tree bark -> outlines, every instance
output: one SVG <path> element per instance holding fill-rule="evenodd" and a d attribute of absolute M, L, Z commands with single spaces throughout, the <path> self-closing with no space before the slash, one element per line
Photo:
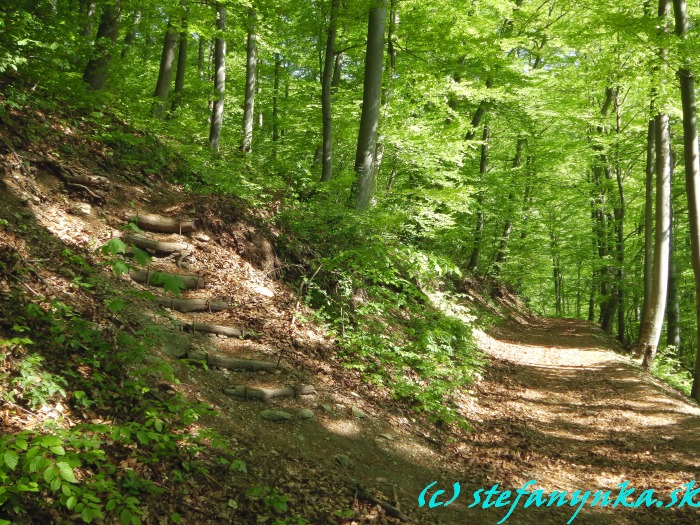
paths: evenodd
<path fill-rule="evenodd" d="M 254 110 L 256 85 L 257 52 L 256 21 L 257 15 L 254 9 L 250 8 L 248 11 L 248 28 L 246 54 L 247 54 L 246 71 L 246 78 L 243 123 L 243 139 L 240 147 L 241 151 L 248 153 L 252 151 L 253 132 L 254 122 Z"/>
<path fill-rule="evenodd" d="M 197 229 L 195 219 L 178 219 L 149 213 L 137 212 L 137 214 L 129 217 L 129 221 L 134 221 L 138 227 L 150 231 L 166 233 L 190 233 Z"/>
<path fill-rule="evenodd" d="M 207 40 L 201 35 L 199 35 L 198 40 L 198 53 L 197 62 L 198 74 L 199 78 L 203 80 L 206 78 L 205 57 L 206 50 L 207 44 Z"/>
<path fill-rule="evenodd" d="M 91 38 L 93 33 L 94 22 L 96 11 L 96 2 L 93 0 L 89 0 L 81 3 L 81 13 L 83 17 L 83 27 L 81 33 L 83 37 L 87 38 Z"/>
<path fill-rule="evenodd" d="M 243 387 L 237 387 L 234 389 L 225 389 L 224 393 L 230 396 L 246 399 L 256 399 L 266 401 L 275 397 L 296 397 L 300 395 L 312 395 L 316 394 L 315 388 L 311 385 L 306 385 L 299 387 L 289 387 L 274 389 L 262 389 Z"/>
<path fill-rule="evenodd" d="M 228 309 L 229 305 L 224 301 L 204 299 L 173 299 L 165 297 L 160 297 L 156 299 L 157 304 L 166 308 L 185 313 L 202 311 L 207 312 L 216 312 Z"/>
<path fill-rule="evenodd" d="M 129 277 L 136 282 L 153 286 L 162 287 L 164 284 L 163 277 L 172 279 L 177 278 L 181 279 L 186 290 L 205 288 L 205 282 L 203 277 L 198 275 L 174 274 L 165 272 L 141 270 L 133 271 L 133 270 L 129 272 Z"/>
<path fill-rule="evenodd" d="M 164 117 L 171 81 L 173 65 L 175 61 L 175 54 L 178 38 L 177 30 L 173 25 L 171 20 L 169 20 L 165 34 L 161 56 L 159 72 L 155 89 L 154 96 L 157 100 L 154 103 L 153 111 L 156 116 L 160 118 Z"/>
<path fill-rule="evenodd" d="M 114 0 L 104 5 L 95 41 L 93 56 L 87 64 L 83 76 L 83 80 L 92 90 L 96 91 L 104 89 L 107 81 L 112 55 L 112 51 L 117 41 L 119 31 L 120 17 L 120 4 L 119 0 Z"/>
<path fill-rule="evenodd" d="M 214 46 L 214 65 L 215 69 L 214 78 L 214 88 L 216 95 L 213 103 L 209 137 L 210 148 L 218 154 L 220 150 L 220 140 L 224 113 L 225 91 L 226 71 L 225 66 L 226 44 L 225 38 L 226 22 L 226 6 L 217 2 L 217 33 Z"/>
<path fill-rule="evenodd" d="M 694 77 L 689 65 L 686 61 L 678 72 L 679 77 L 683 112 L 685 178 L 689 220 L 691 248 L 691 258 L 694 275 L 697 328 L 696 342 L 700 347 L 700 163 L 700 154 L 698 142 L 697 110 L 696 106 Z M 687 8 L 685 0 L 673 0 L 676 25 L 675 32 L 682 39 L 686 38 L 688 29 Z M 696 348 L 696 357 L 693 383 L 690 397 L 700 402 L 700 349 Z"/>
<path fill-rule="evenodd" d="M 484 196 L 484 190 L 480 188 L 477 197 L 476 208 L 477 206 L 473 248 L 466 268 L 471 272 L 476 272 L 480 256 L 481 243 L 484 227 L 484 214 L 483 210 Z M 483 130 L 480 160 L 480 184 L 483 184 L 485 176 L 488 170 L 489 156 L 489 151 L 490 129 L 487 123 Z"/>
<path fill-rule="evenodd" d="M 128 32 L 125 36 L 123 41 L 123 45 L 121 53 L 121 58 L 125 59 L 136 37 L 136 33 L 141 20 L 142 15 L 140 11 L 138 11 L 134 14 L 134 18 Z"/>
<path fill-rule="evenodd" d="M 281 57 L 280 53 L 275 53 L 274 78 L 273 90 L 272 131 L 272 138 L 273 142 L 277 142 L 280 138 L 279 127 L 279 88 L 281 64 Z M 273 155 L 276 157 L 277 149 L 276 146 L 273 150 Z"/>
<path fill-rule="evenodd" d="M 648 304 L 651 293 L 652 276 L 653 254 L 654 190 L 655 150 L 655 126 L 654 119 L 651 119 L 648 124 L 646 165 L 645 186 L 644 244 L 644 263 L 643 278 L 644 290 L 641 315 L 642 320 L 646 319 L 648 312 Z M 640 328 L 640 338 L 641 336 L 641 326 Z"/>
<path fill-rule="evenodd" d="M 174 95 L 171 107 L 171 112 L 175 112 L 180 104 L 184 88 L 187 59 L 188 33 L 187 28 L 188 14 L 186 10 L 184 11 L 181 21 L 181 30 L 179 34 L 178 51 L 178 56 L 174 91 Z M 184 5 L 182 9 L 186 9 Z"/>
<path fill-rule="evenodd" d="M 672 347 L 679 353 L 681 344 L 680 323 L 679 287 L 676 263 L 676 252 L 674 244 L 675 238 L 674 226 L 675 220 L 675 213 L 672 199 L 671 198 L 670 211 L 669 248 L 668 300 L 667 301 L 667 340 L 666 342 L 667 346 Z M 673 187 L 673 162 L 671 162 L 671 187 Z"/>
<path fill-rule="evenodd" d="M 331 0 L 331 10 L 327 38 L 324 65 L 322 79 L 322 107 L 323 141 L 322 166 L 321 182 L 326 182 L 330 181 L 332 177 L 332 157 L 333 141 L 331 97 L 335 51 L 335 44 L 337 33 L 337 21 L 340 4 L 340 0 Z"/>
<path fill-rule="evenodd" d="M 638 348 L 644 355 L 642 366 L 644 370 L 650 370 L 655 358 L 661 333 L 666 305 L 668 280 L 668 266 L 670 231 L 670 153 L 669 122 L 668 115 L 660 114 L 655 117 L 655 131 L 656 153 L 655 171 L 656 179 L 656 221 L 651 295 L 649 301 L 649 310 L 647 316 L 643 321 L 642 333 Z"/>
<path fill-rule="evenodd" d="M 509 208 L 506 212 L 508 215 L 506 219 L 496 253 L 493 271 L 495 276 L 498 277 L 507 259 L 507 247 L 512 231 L 513 222 L 512 217 L 513 210 Z M 512 171 L 518 170 L 521 166 L 522 156 L 523 149 L 527 143 L 527 139 L 521 138 L 517 141 L 516 150 L 516 154 L 513 160 L 512 167 Z M 508 206 L 511 207 L 515 197 L 514 193 L 510 192 L 508 196 Z M 513 181 L 510 182 L 512 187 Z"/>
<path fill-rule="evenodd" d="M 387 13 L 387 0 L 372 0 L 368 18 L 368 26 L 362 111 L 357 146 L 355 165 L 356 180 L 353 185 L 353 198 L 357 211 L 363 211 L 369 207 L 373 195 L 374 183 L 373 176 L 381 97 L 381 91 L 383 64 L 383 52 Z"/>

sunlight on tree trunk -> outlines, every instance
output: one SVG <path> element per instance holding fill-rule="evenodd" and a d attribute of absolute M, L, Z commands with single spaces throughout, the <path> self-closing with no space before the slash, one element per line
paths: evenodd
<path fill-rule="evenodd" d="M 256 87 L 256 72 L 257 64 L 256 21 L 257 15 L 254 9 L 250 8 L 248 11 L 248 27 L 246 53 L 247 58 L 246 63 L 246 76 L 244 105 L 243 124 L 243 137 L 240 150 L 246 153 L 252 152 L 253 131 L 254 123 L 254 111 Z"/>
<path fill-rule="evenodd" d="M 369 207 L 373 195 L 374 181 L 372 176 L 374 172 L 374 157 L 376 150 L 376 140 L 378 131 L 383 63 L 383 52 L 387 13 L 387 0 L 372 0 L 372 6 L 369 12 L 362 111 L 360 124 L 355 163 L 356 178 L 352 188 L 353 200 L 358 211 L 363 211 Z"/>
<path fill-rule="evenodd" d="M 213 104 L 209 138 L 210 147 L 214 152 L 218 154 L 220 149 L 220 141 L 224 112 L 226 73 L 225 65 L 226 45 L 225 37 L 226 23 L 226 7 L 222 4 L 217 4 L 217 33 L 214 46 L 214 66 L 215 70 L 214 77 L 214 85 L 215 97 Z"/>

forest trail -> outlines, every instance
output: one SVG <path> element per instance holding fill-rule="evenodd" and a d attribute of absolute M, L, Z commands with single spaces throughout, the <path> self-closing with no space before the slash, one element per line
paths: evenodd
<path fill-rule="evenodd" d="M 484 487 L 500 481 L 502 488 L 518 488 L 531 479 L 538 481 L 536 487 L 549 492 L 553 490 L 611 491 L 613 501 L 619 492 L 618 484 L 629 479 L 629 488 L 635 488 L 631 502 L 644 490 L 654 488 L 657 496 L 668 503 L 670 491 L 698 478 L 700 469 L 700 409 L 676 392 L 652 378 L 646 376 L 625 357 L 613 350 L 614 343 L 596 327 L 584 321 L 560 319 L 541 319 L 531 323 L 506 326 L 492 330 L 490 334 L 478 333 L 479 346 L 491 356 L 491 367 L 477 389 L 476 407 L 471 411 L 477 429 L 461 444 L 454 446 L 453 453 L 470 459 L 470 470 L 486 469 L 488 481 Z M 584 507 L 573 523 L 699 523 L 697 509 L 654 508 L 624 509 L 619 506 L 603 510 Z M 522 509 L 522 502 L 507 522 L 516 524 L 565 523 L 576 509 L 568 506 L 558 509 Z M 482 509 L 472 509 L 463 513 L 464 523 L 488 523 Z M 468 505 L 472 500 L 470 491 L 463 502 Z M 502 518 L 510 507 L 503 507 Z"/>

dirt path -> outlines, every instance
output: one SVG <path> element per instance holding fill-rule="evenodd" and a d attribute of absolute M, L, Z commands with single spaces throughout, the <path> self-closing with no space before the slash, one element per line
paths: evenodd
<path fill-rule="evenodd" d="M 700 409 L 669 388 L 642 374 L 628 359 L 612 351 L 612 344 L 597 328 L 586 322 L 571 320 L 542 320 L 533 325 L 505 328 L 478 335 L 480 346 L 492 357 L 492 367 L 477 389 L 479 393 L 469 412 L 477 420 L 475 432 L 450 448 L 454 457 L 463 457 L 470 473 L 488 488 L 494 483 L 512 490 L 533 478 L 546 493 L 555 490 L 610 491 L 613 502 L 619 492 L 618 484 L 628 480 L 628 487 L 636 489 L 629 501 L 636 501 L 642 490 L 653 489 L 658 498 L 670 503 L 670 492 L 700 477 Z M 573 523 L 648 523 L 663 524 L 700 523 L 698 509 L 650 508 L 625 509 L 620 505 L 615 508 L 583 507 Z M 546 509 L 522 509 L 522 502 L 507 521 L 514 524 L 566 523 L 578 506 Z M 495 523 L 481 508 L 465 509 L 472 501 L 470 486 L 463 493 L 462 522 L 444 514 L 445 523 Z M 497 513 L 499 521 L 507 512 L 509 507 L 504 507 Z M 685 492 L 684 487 L 678 494 L 679 502 Z M 700 503 L 700 491 L 693 501 Z M 442 507 L 432 511 L 440 514 Z"/>

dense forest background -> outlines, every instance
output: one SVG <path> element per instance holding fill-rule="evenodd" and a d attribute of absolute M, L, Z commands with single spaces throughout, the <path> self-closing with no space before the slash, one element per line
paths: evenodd
<path fill-rule="evenodd" d="M 417 284 L 470 273 L 495 277 L 517 290 L 538 314 L 589 318 L 626 345 L 635 346 L 652 292 L 655 170 L 653 117 L 666 115 L 670 135 L 662 153 L 669 156 L 670 195 L 662 198 L 665 243 L 656 277 L 668 291 L 663 356 L 677 359 L 685 370 L 693 370 L 698 337 L 691 261 L 694 203 L 689 211 L 684 176 L 693 177 L 683 159 L 693 140 L 683 128 L 694 116 L 683 117 L 679 78 L 692 82 L 692 62 L 698 51 L 697 32 L 684 2 L 637 3 L 476 2 L 460 7 L 438 2 L 314 2 L 296 5 L 271 2 L 118 2 L 11 2 L 3 5 L 0 69 L 5 75 L 23 75 L 36 91 L 83 101 L 97 112 L 113 112 L 177 145 L 199 179 L 188 183 L 238 195 L 255 204 L 276 206 L 279 220 L 314 247 L 320 278 L 306 290 L 310 300 L 335 324 L 343 322 L 342 304 L 362 280 L 379 309 L 383 298 L 371 284 L 401 286 L 403 273 L 418 275 Z"/>
<path fill-rule="evenodd" d="M 72 126 L 90 120 L 93 137 L 119 152 L 113 162 L 146 178 L 167 175 L 193 194 L 234 195 L 261 214 L 284 261 L 275 273 L 294 285 L 315 316 L 338 341 L 343 363 L 442 424 L 460 421 L 444 400 L 454 386 L 466 383 L 481 364 L 471 336 L 474 314 L 462 305 L 474 282 L 493 282 L 495 293 L 516 293 L 536 315 L 588 319 L 644 358 L 644 365 L 700 401 L 700 364 L 697 292 L 700 285 L 700 177 L 693 71 L 700 53 L 697 4 L 683 0 L 629 1 L 498 0 L 458 4 L 441 0 L 330 0 L 291 2 L 273 0 L 179 1 L 161 0 L 9 0 L 0 5 L 0 69 L 4 102 L 0 116 L 8 124 L 17 110 L 64 111 Z M 54 161 L 74 153 L 70 140 L 49 152 Z M 125 122 L 142 134 L 130 133 L 112 123 Z"/>

